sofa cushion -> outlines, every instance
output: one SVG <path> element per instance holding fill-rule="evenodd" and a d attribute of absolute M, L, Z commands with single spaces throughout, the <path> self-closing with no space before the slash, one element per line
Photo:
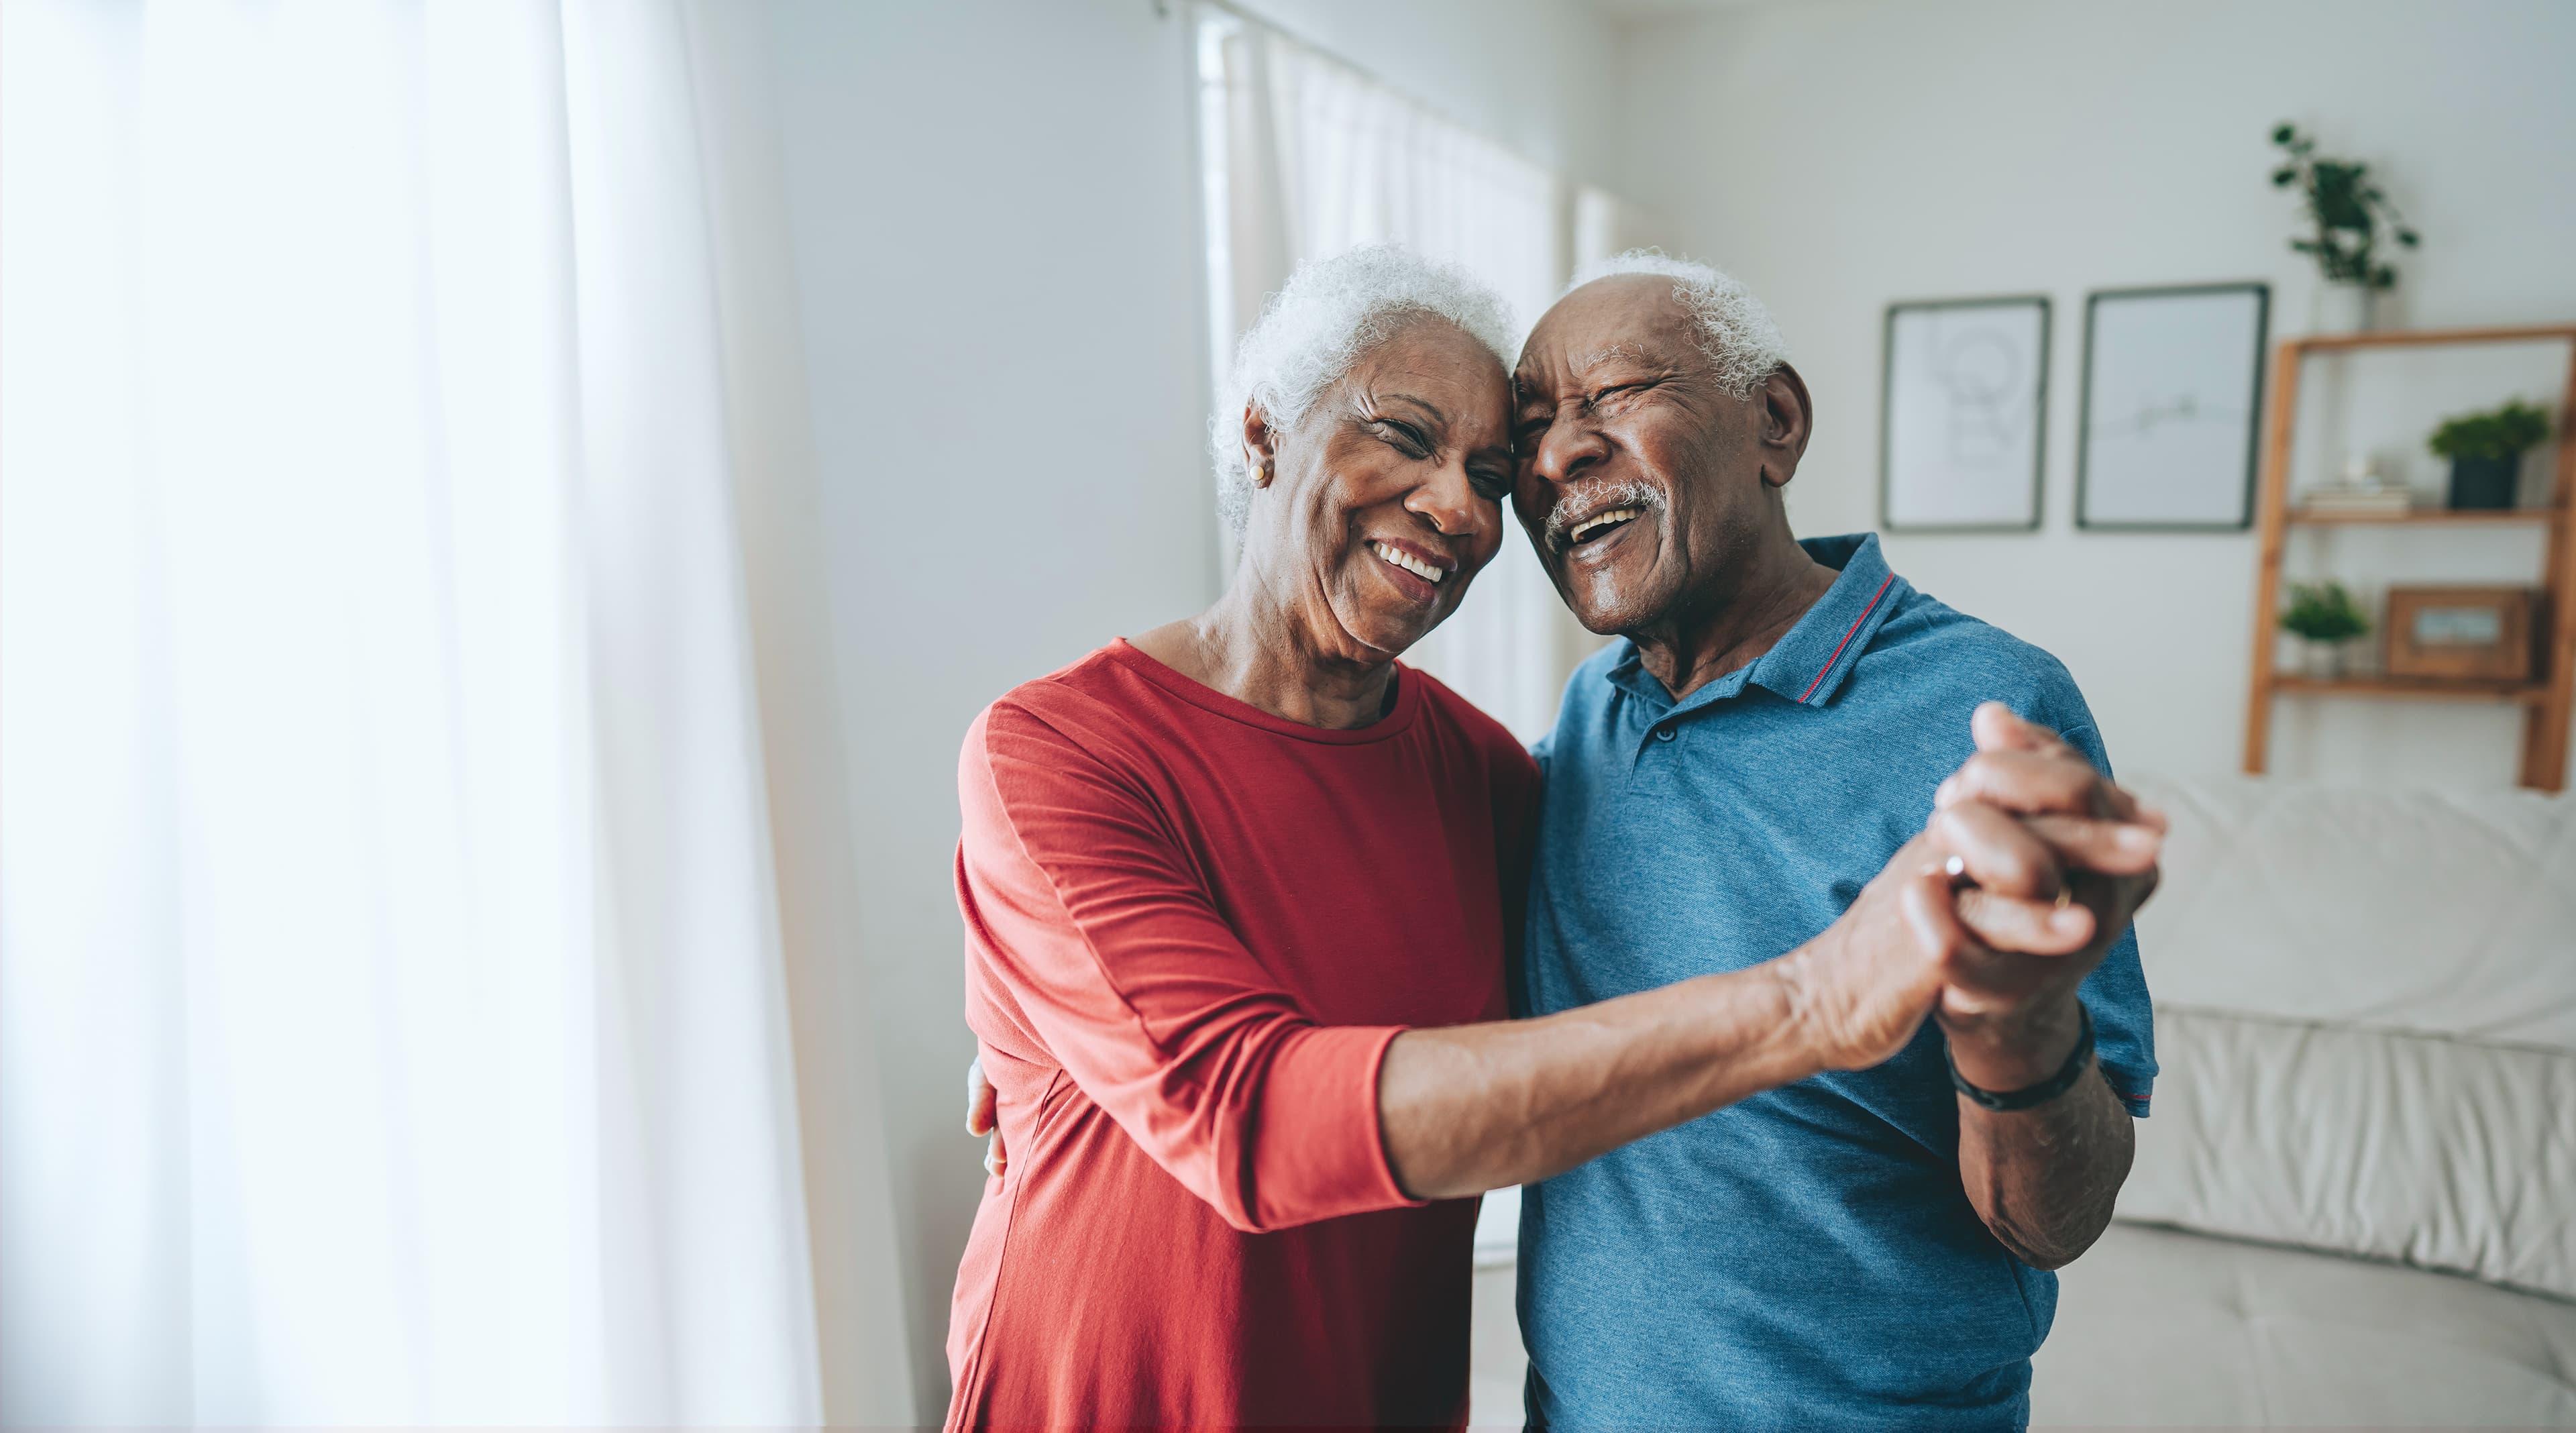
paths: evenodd
<path fill-rule="evenodd" d="M 2237 777 L 2177 781 L 2146 777 L 2132 783 L 2172 815 L 2163 889 L 2140 916 L 2139 933 L 2150 989 L 2160 1004 L 2576 1050 L 2576 800 L 2524 792 L 2388 791 Z"/>
<path fill-rule="evenodd" d="M 2443 1269 L 2576 1299 L 2576 1085 L 2576 1053 L 2404 1033 L 2353 1029 L 2159 1005 L 2156 1023 L 2161 1075 L 2153 1118 L 2138 1125 L 2138 1159 L 2117 1206 L 2122 1216 L 2256 1240 L 2329 1249 Z"/>
<path fill-rule="evenodd" d="M 2576 1305 L 2446 1275 L 2116 1222 L 2092 1251 L 2063 1272 L 2056 1323 L 2034 1361 L 2033 1426 L 2576 1426 Z"/>

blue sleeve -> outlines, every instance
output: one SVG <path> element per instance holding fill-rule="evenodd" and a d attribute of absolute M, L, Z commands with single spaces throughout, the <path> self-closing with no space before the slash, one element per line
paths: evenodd
<path fill-rule="evenodd" d="M 2109 1084 L 2134 1117 L 2147 1117 L 2157 1068 L 2154 1053 L 2152 1010 L 2134 925 L 2123 933 L 2081 987 L 2080 996 L 2094 1027 L 2098 1062 Z M 2112 768 L 2096 728 L 2088 722 L 2062 730 L 2061 737 L 2107 775 Z"/>

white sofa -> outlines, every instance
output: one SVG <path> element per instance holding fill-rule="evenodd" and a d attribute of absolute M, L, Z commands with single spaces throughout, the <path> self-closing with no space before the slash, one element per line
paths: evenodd
<path fill-rule="evenodd" d="M 2237 779 L 2137 784 L 2175 816 L 2164 890 L 2140 921 L 2163 1070 L 2113 1231 L 2064 1275 L 2057 1324 L 2035 1363 L 2035 1425 L 2576 1426 L 2576 801 L 2523 794 L 2392 792 Z"/>

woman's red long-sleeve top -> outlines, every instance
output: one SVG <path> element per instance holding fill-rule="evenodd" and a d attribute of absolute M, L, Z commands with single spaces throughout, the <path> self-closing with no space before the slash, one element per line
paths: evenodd
<path fill-rule="evenodd" d="M 1375 1100 L 1380 1059 L 1400 1030 L 1502 1017 L 1507 906 L 1517 915 L 1540 779 L 1509 732 L 1431 679 L 1402 668 L 1390 714 L 1361 730 L 1320 730 L 1279 719 L 1193 682 L 1122 641 L 1004 696 L 976 720 L 962 751 L 957 892 L 966 927 L 967 1016 L 996 1094 L 1009 1167 L 987 1184 L 957 1280 L 947 1350 L 954 1386 L 950 1426 L 1456 1425 L 1465 1415 L 1474 1200 L 1414 1202 L 1398 1188 L 1384 1152 Z"/>

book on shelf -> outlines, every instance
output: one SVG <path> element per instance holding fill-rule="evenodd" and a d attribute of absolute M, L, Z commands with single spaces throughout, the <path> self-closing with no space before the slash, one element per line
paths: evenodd
<path fill-rule="evenodd" d="M 2300 495 L 2299 508 L 2305 511 L 2401 516 L 2413 511 L 2413 499 L 2409 490 L 2397 487 L 2370 487 L 2331 485 L 2308 490 Z"/>
<path fill-rule="evenodd" d="M 2392 482 L 2380 474 L 2368 454 L 2354 454 L 2346 460 L 2339 480 L 2320 483 L 2299 494 L 2299 507 L 2305 511 L 2383 516 L 2403 516 L 2413 509 L 2412 491 L 2401 482 Z"/>

